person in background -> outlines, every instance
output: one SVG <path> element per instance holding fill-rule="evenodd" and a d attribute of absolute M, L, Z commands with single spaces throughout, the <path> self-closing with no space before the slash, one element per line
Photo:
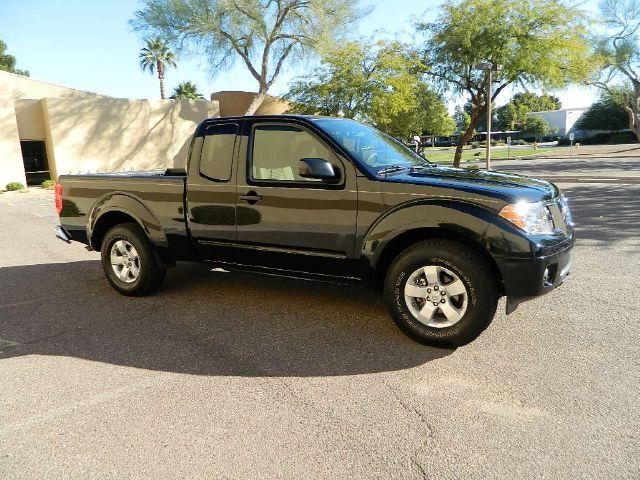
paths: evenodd
<path fill-rule="evenodd" d="M 419 150 L 421 142 L 421 138 L 419 135 L 415 135 L 413 138 L 413 145 L 414 143 L 416 153 L 419 153 Z"/>

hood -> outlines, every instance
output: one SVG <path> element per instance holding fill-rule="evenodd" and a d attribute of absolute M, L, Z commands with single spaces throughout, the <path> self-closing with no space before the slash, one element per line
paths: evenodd
<path fill-rule="evenodd" d="M 403 183 L 453 189 L 482 194 L 503 199 L 509 202 L 514 202 L 520 200 L 532 201 L 549 200 L 556 197 L 559 193 L 557 188 L 551 183 L 544 180 L 520 175 L 492 171 L 488 172 L 483 170 L 455 168 L 432 165 L 411 171 L 407 170 L 397 173 L 390 174 L 382 180 L 388 182 Z"/>

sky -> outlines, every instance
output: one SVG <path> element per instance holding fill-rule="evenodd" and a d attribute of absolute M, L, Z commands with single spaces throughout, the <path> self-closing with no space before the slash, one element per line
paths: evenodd
<path fill-rule="evenodd" d="M 142 72 L 137 59 L 142 42 L 138 34 L 132 31 L 128 21 L 142 4 L 137 0 L 0 0 L 0 37 L 8 46 L 8 52 L 16 57 L 18 68 L 29 70 L 33 78 L 57 84 L 116 97 L 135 98 L 159 98 L 158 78 L 147 72 Z M 405 40 L 411 40 L 411 26 L 416 20 L 432 20 L 438 12 L 439 0 L 362 0 L 363 6 L 373 6 L 371 14 L 360 22 L 359 33 L 366 36 L 383 31 L 388 38 L 396 36 Z M 179 58 L 178 68 L 167 70 L 165 82 L 169 93 L 178 83 L 189 80 L 196 83 L 203 94 L 226 90 L 257 91 L 257 83 L 240 63 L 227 71 L 213 72 L 207 67 L 206 58 Z M 551 92 L 559 96 L 565 108 L 588 107 L 598 95 L 593 89 L 573 87 L 565 91 Z M 277 95 L 286 92 L 289 81 L 310 68 L 308 64 L 286 69 L 269 93 Z M 498 104 L 507 102 L 512 92 L 504 92 L 499 99 Z M 590 0 L 582 7 L 595 11 L 595 0 Z M 458 100 L 449 101 L 449 108 L 453 108 Z"/>

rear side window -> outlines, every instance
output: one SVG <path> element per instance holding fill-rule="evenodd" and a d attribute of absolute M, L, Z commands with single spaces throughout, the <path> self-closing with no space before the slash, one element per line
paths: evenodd
<path fill-rule="evenodd" d="M 218 181 L 230 181 L 232 165 L 235 141 L 238 128 L 237 124 L 221 124 L 208 126 L 205 132 L 203 148 L 200 161 L 200 173 L 210 179 Z"/>

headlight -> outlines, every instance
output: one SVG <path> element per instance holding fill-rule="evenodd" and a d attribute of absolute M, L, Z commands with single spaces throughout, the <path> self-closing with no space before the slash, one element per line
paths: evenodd
<path fill-rule="evenodd" d="M 559 206 L 564 219 L 567 225 L 573 227 L 575 224 L 569 207 L 568 200 L 563 194 L 559 200 Z"/>
<path fill-rule="evenodd" d="M 531 234 L 550 234 L 554 233 L 554 226 L 551 214 L 545 203 L 537 202 L 527 202 L 521 201 L 516 204 L 506 205 L 501 211 L 499 215 L 506 219 L 525 231 Z"/>

